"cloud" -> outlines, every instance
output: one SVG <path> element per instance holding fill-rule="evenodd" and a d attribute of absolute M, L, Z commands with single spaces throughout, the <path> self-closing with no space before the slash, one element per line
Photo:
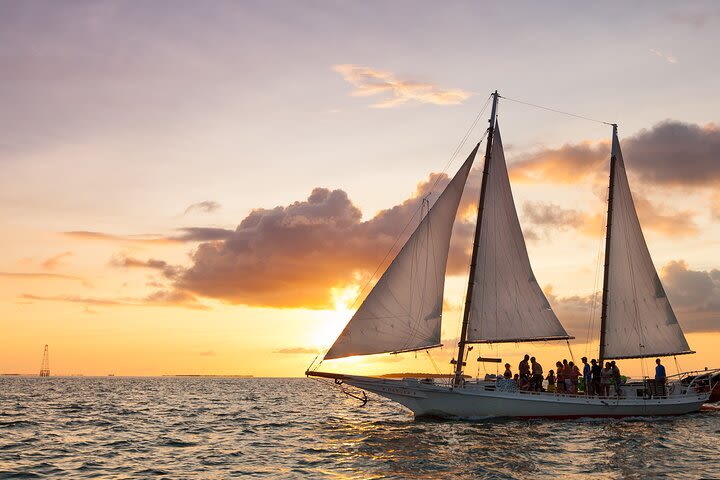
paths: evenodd
<path fill-rule="evenodd" d="M 346 81 L 357 88 L 351 94 L 355 96 L 384 96 L 385 98 L 371 106 L 377 108 L 388 108 L 412 102 L 439 105 L 454 105 L 461 104 L 473 94 L 460 89 L 444 89 L 433 84 L 414 81 L 397 79 L 394 74 L 352 64 L 333 65 L 333 70 L 342 75 Z"/>
<path fill-rule="evenodd" d="M 716 269 L 706 270 L 691 270 L 686 262 L 682 260 L 668 262 L 661 270 L 662 279 L 669 299 L 678 317 L 685 332 L 704 332 L 720 330 L 720 270 Z"/>
<path fill-rule="evenodd" d="M 190 293 L 179 290 L 166 291 L 162 290 L 153 293 L 143 298 L 132 298 L 128 297 L 118 298 L 106 298 L 88 297 L 72 295 L 59 295 L 49 296 L 29 294 L 23 294 L 19 297 L 26 300 L 42 301 L 76 303 L 83 304 L 87 306 L 124 307 L 144 307 L 151 306 L 174 307 L 180 307 L 199 310 L 206 310 L 210 308 L 203 304 L 199 303 L 196 297 Z"/>
<path fill-rule="evenodd" d="M 174 235 L 148 234 L 134 235 L 120 235 L 94 231 L 74 231 L 62 232 L 63 235 L 71 237 L 75 239 L 95 241 L 105 241 L 121 243 L 137 243 L 164 244 L 223 240 L 228 238 L 233 234 L 233 230 L 214 227 L 184 227 L 176 230 L 181 233 Z"/>
<path fill-rule="evenodd" d="M 211 350 L 207 350 L 199 352 L 198 356 L 211 357 L 216 356 L 216 352 L 214 350 L 210 349 Z"/>
<path fill-rule="evenodd" d="M 64 252 L 51 257 L 43 261 L 41 265 L 43 269 L 49 270 L 53 270 L 61 263 L 63 259 L 74 255 L 74 253 L 70 251 Z"/>
<path fill-rule="evenodd" d="M 697 28 L 703 27 L 720 19 L 720 8 L 714 7 L 716 8 L 707 8 L 704 10 L 693 9 L 695 10 L 689 10 L 686 8 L 680 11 L 671 12 L 669 15 L 670 20 L 675 23 L 682 24 Z"/>
<path fill-rule="evenodd" d="M 0 272 L 0 278 L 20 279 L 27 280 L 72 280 L 87 283 L 84 279 L 80 277 L 60 274 L 48 273 L 36 273 L 20 272 L 16 273 L 12 272 Z"/>
<path fill-rule="evenodd" d="M 603 169 L 603 163 L 607 162 L 610 154 L 610 148 L 609 141 L 595 142 L 586 141 L 578 144 L 566 144 L 558 148 L 545 148 L 520 156 L 519 160 L 514 162 L 510 166 L 510 174 L 512 182 L 534 183 L 548 181 L 565 184 L 573 184 L 581 182 L 590 176 L 598 176 Z"/>
<path fill-rule="evenodd" d="M 665 53 L 661 51 L 654 49 L 650 48 L 649 51 L 650 52 L 656 56 L 662 58 L 667 62 L 673 64 L 679 63 L 678 62 L 677 58 L 670 53 Z"/>
<path fill-rule="evenodd" d="M 713 220 L 720 221 L 720 193 L 715 192 L 711 197 L 711 213 Z"/>
<path fill-rule="evenodd" d="M 176 277 L 180 273 L 181 267 L 173 266 L 162 260 L 153 259 L 141 260 L 131 257 L 121 255 L 117 255 L 110 260 L 111 265 L 124 268 L 145 268 L 158 270 L 167 278 L 171 279 Z"/>
<path fill-rule="evenodd" d="M 629 170 L 638 175 L 641 180 L 651 184 L 677 186 L 708 186 L 720 181 L 720 130 L 715 124 L 699 125 L 667 120 L 627 138 L 622 145 Z"/>
<path fill-rule="evenodd" d="M 83 240 L 106 241 L 132 243 L 176 243 L 182 241 L 182 240 L 157 234 L 123 235 L 119 235 L 94 231 L 67 231 L 61 233 L 64 235 L 74 239 Z"/>
<path fill-rule="evenodd" d="M 274 208 L 253 210 L 225 240 L 202 242 L 194 252 L 191 266 L 178 275 L 174 286 L 201 296 L 216 298 L 226 302 L 257 306 L 323 308 L 333 307 L 331 291 L 359 284 L 363 285 L 392 246 L 394 251 L 386 258 L 391 259 L 418 223 L 421 199 L 432 191 L 431 203 L 450 180 L 446 174 L 434 174 L 418 186 L 415 193 L 401 204 L 379 212 L 371 219 L 362 222 L 362 214 L 343 191 L 316 187 L 305 200 Z M 466 271 L 467 261 L 462 261 L 469 248 L 472 229 L 463 222 L 456 222 L 449 268 L 450 273 Z M 406 224 L 406 230 L 396 244 L 395 239 Z M 387 266 L 387 259 L 379 271 Z"/>
<path fill-rule="evenodd" d="M 710 186 L 720 181 L 720 129 L 713 123 L 702 126 L 670 120 L 666 120 L 621 140 L 624 157 L 629 171 L 644 182 L 653 185 L 678 186 Z M 591 177 L 606 178 L 610 147 L 608 141 L 594 142 L 587 141 L 577 144 L 566 144 L 559 148 L 545 148 L 522 156 L 510 166 L 512 181 L 529 182 L 577 183 Z"/>
<path fill-rule="evenodd" d="M 192 204 L 186 208 L 183 214 L 184 215 L 194 212 L 210 213 L 217 210 L 222 207 L 218 202 L 212 201 L 203 201 L 196 203 Z"/>
<path fill-rule="evenodd" d="M 680 322 L 684 332 L 707 332 L 720 330 L 720 270 L 712 269 L 707 271 L 691 270 L 684 260 L 668 262 L 659 272 L 669 299 Z M 581 340 L 585 339 L 592 312 L 595 319 L 592 334 L 597 338 L 600 326 L 600 315 L 602 292 L 598 292 L 593 299 L 593 295 L 581 296 L 559 297 L 553 294 L 552 287 L 545 287 L 547 297 L 558 317 L 569 332 Z"/>
<path fill-rule="evenodd" d="M 543 227 L 552 227 L 556 229 L 563 230 L 569 228 L 580 228 L 585 222 L 585 214 L 576 210 L 569 209 L 565 209 L 556 204 L 541 202 L 528 202 L 523 203 L 523 217 L 526 222 L 533 225 Z"/>
<path fill-rule="evenodd" d="M 312 348 L 296 347 L 291 348 L 285 348 L 274 351 L 273 353 L 284 354 L 317 354 L 321 352 L 318 349 Z"/>

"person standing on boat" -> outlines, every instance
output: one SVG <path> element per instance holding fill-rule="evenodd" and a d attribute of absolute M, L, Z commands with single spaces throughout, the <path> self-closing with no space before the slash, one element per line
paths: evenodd
<path fill-rule="evenodd" d="M 588 362 L 587 357 L 582 357 L 581 360 L 583 364 L 583 373 L 584 387 L 584 391 L 586 395 L 591 395 L 591 367 Z"/>
<path fill-rule="evenodd" d="M 512 379 L 513 377 L 513 375 L 511 371 L 511 365 L 508 363 L 506 363 L 505 366 L 505 371 L 503 375 L 504 378 L 507 379 Z"/>
<path fill-rule="evenodd" d="M 530 367 L 529 362 L 530 356 L 526 354 L 523 360 L 519 363 L 518 372 L 519 370 L 520 379 L 528 379 L 529 381 L 530 375 Z"/>
<path fill-rule="evenodd" d="M 606 362 L 604 367 L 601 371 L 601 396 L 609 396 L 609 390 L 612 379 L 613 373 L 612 368 L 610 362 Z"/>
<path fill-rule="evenodd" d="M 557 362 L 556 362 L 557 390 L 560 393 L 564 391 L 564 377 L 565 379 L 564 374 L 563 364 L 559 361 Z"/>
<path fill-rule="evenodd" d="M 591 367 L 592 382 L 591 395 L 601 395 L 601 376 L 602 368 L 594 358 L 591 361 L 592 366 Z"/>
<path fill-rule="evenodd" d="M 578 380 L 580 372 L 577 366 L 571 361 L 568 366 L 569 373 L 566 373 L 565 376 L 566 389 L 571 393 L 576 394 L 578 393 Z"/>
<path fill-rule="evenodd" d="M 613 386 L 614 385 L 616 395 L 619 397 L 621 396 L 621 391 L 620 387 L 621 383 L 621 377 L 620 370 L 615 361 L 614 360 L 611 362 Z"/>
<path fill-rule="evenodd" d="M 661 363 L 660 357 L 656 359 L 655 380 L 657 384 L 664 384 L 666 380 L 666 372 L 665 368 Z"/>
<path fill-rule="evenodd" d="M 543 369 L 541 365 L 536 361 L 535 357 L 531 357 L 530 362 L 531 362 L 532 380 L 532 389 L 535 391 L 542 391 L 543 373 Z"/>

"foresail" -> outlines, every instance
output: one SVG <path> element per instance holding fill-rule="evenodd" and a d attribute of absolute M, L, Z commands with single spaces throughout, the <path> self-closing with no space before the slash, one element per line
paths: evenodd
<path fill-rule="evenodd" d="M 618 139 L 613 136 L 613 154 L 616 158 L 613 178 L 612 219 L 610 230 L 608 269 L 607 312 L 604 324 L 604 358 L 632 358 L 691 353 L 690 348 L 669 302 L 650 255 L 635 208 Z"/>
<path fill-rule="evenodd" d="M 486 189 L 480 228 L 480 236 L 477 252 L 473 294 L 470 304 L 470 315 L 468 325 L 467 342 L 486 343 L 516 342 L 570 338 L 556 316 L 535 277 L 532 270 L 512 194 L 499 128 L 496 128 L 487 175 Z"/>
<path fill-rule="evenodd" d="M 405 351 L 436 346 L 440 343 L 443 296 L 446 266 L 452 229 L 463 190 L 478 148 L 477 145 L 426 215 L 358 309 L 324 358 L 332 359 L 350 356 Z"/>

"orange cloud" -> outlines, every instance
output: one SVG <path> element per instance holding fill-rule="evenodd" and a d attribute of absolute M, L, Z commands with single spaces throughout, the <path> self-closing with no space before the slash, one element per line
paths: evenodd
<path fill-rule="evenodd" d="M 332 308 L 332 289 L 365 283 L 381 261 L 386 258 L 378 271 L 383 271 L 418 223 L 422 198 L 429 195 L 432 203 L 450 179 L 444 174 L 432 174 L 427 181 L 419 184 L 415 193 L 407 200 L 393 207 L 379 212 L 371 219 L 362 222 L 362 213 L 342 190 L 315 188 L 307 199 L 271 209 L 257 209 L 252 211 L 225 240 L 201 243 L 193 253 L 191 266 L 177 275 L 175 286 L 200 296 L 215 298 L 231 303 L 258 306 L 324 308 Z M 466 255 L 473 227 L 458 221 L 454 234 L 449 271 L 466 271 L 467 262 L 457 261 Z M 391 255 L 384 256 L 392 248 Z"/>
<path fill-rule="evenodd" d="M 68 231 L 61 234 L 75 239 L 84 240 L 109 241 L 117 242 L 138 243 L 175 243 L 183 240 L 156 234 L 126 235 L 118 235 L 93 231 Z"/>
<path fill-rule="evenodd" d="M 70 251 L 64 252 L 51 257 L 45 260 L 41 265 L 44 269 L 49 270 L 53 270 L 61 263 L 63 259 L 74 255 L 74 253 Z"/>
<path fill-rule="evenodd" d="M 567 144 L 555 149 L 543 149 L 521 156 L 519 160 L 514 162 L 510 166 L 510 176 L 512 181 L 530 183 L 550 181 L 555 183 L 574 184 L 579 182 L 590 176 L 598 176 L 603 170 L 603 163 L 609 159 L 610 147 L 608 141 L 598 142 L 585 141 L 579 144 Z"/>
<path fill-rule="evenodd" d="M 171 291 L 157 291 L 143 298 L 106 298 L 86 297 L 70 295 L 64 295 L 46 296 L 30 294 L 24 294 L 19 297 L 26 300 L 40 301 L 63 302 L 84 304 L 85 306 L 134 307 L 160 306 L 165 307 L 179 307 L 202 310 L 207 310 L 209 307 L 198 302 L 196 297 L 190 293 L 179 290 L 173 290 Z"/>
<path fill-rule="evenodd" d="M 21 272 L 17 273 L 9 272 L 0 272 L 0 278 L 4 277 L 14 279 L 37 280 L 45 280 L 49 279 L 62 280 L 72 280 L 84 282 L 86 281 L 83 278 L 75 276 L 66 275 L 50 273 L 33 273 Z"/>
<path fill-rule="evenodd" d="M 381 95 L 387 97 L 371 106 L 377 108 L 388 108 L 411 102 L 441 105 L 458 105 L 470 97 L 471 93 L 458 89 L 443 89 L 434 84 L 398 79 L 391 73 L 351 64 L 333 65 L 333 70 L 341 74 L 346 81 L 357 88 L 351 94 L 357 96 L 372 96 Z"/>

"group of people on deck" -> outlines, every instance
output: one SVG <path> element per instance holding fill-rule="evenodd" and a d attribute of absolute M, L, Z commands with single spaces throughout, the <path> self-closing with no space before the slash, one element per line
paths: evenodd
<path fill-rule="evenodd" d="M 619 368 L 614 361 L 606 362 L 604 368 L 594 358 L 588 363 L 587 357 L 582 357 L 582 370 L 572 361 L 565 360 L 556 362 L 556 370 L 549 370 L 548 375 L 544 376 L 543 368 L 535 358 L 526 354 L 518 366 L 518 373 L 513 375 L 510 364 L 506 362 L 503 377 L 507 380 L 513 379 L 520 390 L 541 392 L 542 391 L 576 394 L 581 390 L 587 395 L 610 396 L 611 386 L 615 395 L 620 396 L 622 380 Z M 547 381 L 547 389 L 543 388 L 544 379 Z"/>

